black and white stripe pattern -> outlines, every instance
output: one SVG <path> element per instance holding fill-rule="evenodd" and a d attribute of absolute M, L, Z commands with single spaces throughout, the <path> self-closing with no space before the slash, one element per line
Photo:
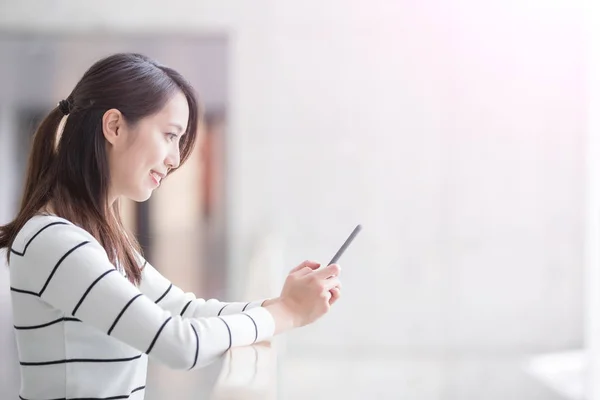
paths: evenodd
<path fill-rule="evenodd" d="M 138 392 L 145 390 L 145 384 L 144 386 L 140 386 L 133 389 L 129 394 L 125 395 L 119 395 L 107 397 L 89 397 L 81 398 L 83 397 L 73 398 L 64 398 L 66 397 L 55 399 L 44 399 L 47 400 L 108 400 L 129 399 L 133 395 Z M 31 400 L 33 399 L 28 399 L 21 396 L 18 397 L 22 400 Z"/>
<path fill-rule="evenodd" d="M 18 251 L 13 248 L 10 249 L 11 253 L 12 253 L 18 256 L 24 256 L 30 243 L 41 233 L 45 230 L 55 225 L 66 225 L 67 223 L 63 221 L 56 221 L 47 224 L 37 231 L 27 242 L 22 251 Z"/>
<path fill-rule="evenodd" d="M 247 345 L 270 337 L 274 330 L 274 322 L 270 314 L 260 306 L 262 301 L 247 303 L 225 303 L 212 299 L 207 301 L 184 292 L 165 278 L 144 260 L 140 288 L 135 287 L 114 268 L 102 247 L 89 233 L 61 218 L 49 216 L 37 216 L 28 222 L 19 234 L 11 250 L 11 287 L 14 325 L 18 343 L 23 383 L 21 399 L 38 398 L 41 392 L 49 399 L 103 398 L 127 398 L 143 388 L 139 383 L 145 376 L 147 355 L 176 369 L 194 369 L 211 362 L 233 346 Z M 110 391 L 131 394 L 106 396 L 106 382 L 122 382 L 118 388 L 111 385 Z M 98 388 L 88 387 L 91 381 L 98 382 Z"/>
<path fill-rule="evenodd" d="M 60 322 L 82 322 L 79 319 L 71 317 L 62 317 L 55 320 L 45 323 L 37 325 L 27 326 L 20 326 L 14 325 L 15 330 L 29 330 L 38 329 L 53 325 Z"/>
<path fill-rule="evenodd" d="M 173 285 L 171 284 L 170 283 L 164 294 L 154 302 L 157 304 L 168 294 L 168 293 L 171 289 Z"/>

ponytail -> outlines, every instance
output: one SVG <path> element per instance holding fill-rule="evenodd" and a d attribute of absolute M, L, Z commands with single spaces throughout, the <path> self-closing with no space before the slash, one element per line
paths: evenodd
<path fill-rule="evenodd" d="M 17 234 L 24 224 L 44 206 L 49 198 L 52 182 L 51 175 L 56 155 L 56 139 L 63 114 L 57 106 L 45 117 L 36 130 L 29 158 L 24 190 L 17 218 L 9 224 L 0 227 L 0 249 L 7 248 L 7 261 L 10 262 L 10 248 Z"/>
<path fill-rule="evenodd" d="M 48 174 L 56 156 L 56 138 L 58 134 L 58 129 L 63 116 L 62 112 L 56 107 L 49 114 L 40 124 L 34 135 L 32 147 L 28 163 L 28 168 L 25 186 L 25 190 L 21 204 L 21 209 L 27 205 L 32 199 L 33 194 L 44 181 Z M 0 241 L 0 248 L 2 244 Z"/>

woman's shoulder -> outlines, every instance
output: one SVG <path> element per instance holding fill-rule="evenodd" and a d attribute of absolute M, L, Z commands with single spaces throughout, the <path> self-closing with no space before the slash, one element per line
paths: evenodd
<path fill-rule="evenodd" d="M 46 247 L 57 247 L 69 246 L 75 242 L 88 241 L 96 242 L 95 238 L 85 230 L 66 219 L 55 215 L 47 214 L 37 214 L 28 220 L 23 226 L 15 238 L 11 250 L 12 254 L 23 255 L 34 241 L 39 246 L 43 244 Z"/>

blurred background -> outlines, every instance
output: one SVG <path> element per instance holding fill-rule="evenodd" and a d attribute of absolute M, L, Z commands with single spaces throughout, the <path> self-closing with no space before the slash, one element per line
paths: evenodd
<path fill-rule="evenodd" d="M 17 209 L 30 139 L 37 122 L 60 100 L 66 97 L 86 69 L 99 58 L 118 51 L 142 52 L 178 70 L 194 84 L 208 111 L 201 142 L 191 160 L 145 204 L 126 204 L 125 217 L 142 244 L 151 263 L 177 285 L 202 297 L 244 301 L 249 293 L 275 297 L 288 271 L 306 258 L 327 262 L 358 222 L 365 227 L 343 258 L 343 299 L 324 320 L 286 335 L 277 355 L 276 399 L 420 399 L 427 400 L 490 399 L 600 399 L 600 263 L 600 119 L 600 84 L 595 67 L 600 67 L 600 13 L 592 1 L 555 0 L 309 1 L 105 1 L 101 2 L 5 0 L 0 1 L 0 224 L 10 221 Z M 218 364 L 189 374 L 151 365 L 146 399 L 207 399 L 221 368 Z M 11 318 L 7 267 L 0 268 L 0 398 L 17 399 L 19 375 Z"/>

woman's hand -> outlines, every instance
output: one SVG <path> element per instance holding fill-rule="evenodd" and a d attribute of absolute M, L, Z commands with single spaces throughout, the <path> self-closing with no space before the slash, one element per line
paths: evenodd
<path fill-rule="evenodd" d="M 276 333 L 292 328 L 304 326 L 315 321 L 328 312 L 331 306 L 341 297 L 341 284 L 339 280 L 340 268 L 336 263 L 319 269 L 319 264 L 312 261 L 305 261 L 290 272 L 286 280 L 279 298 L 268 300 L 263 304 L 273 315 L 276 321 Z"/>

